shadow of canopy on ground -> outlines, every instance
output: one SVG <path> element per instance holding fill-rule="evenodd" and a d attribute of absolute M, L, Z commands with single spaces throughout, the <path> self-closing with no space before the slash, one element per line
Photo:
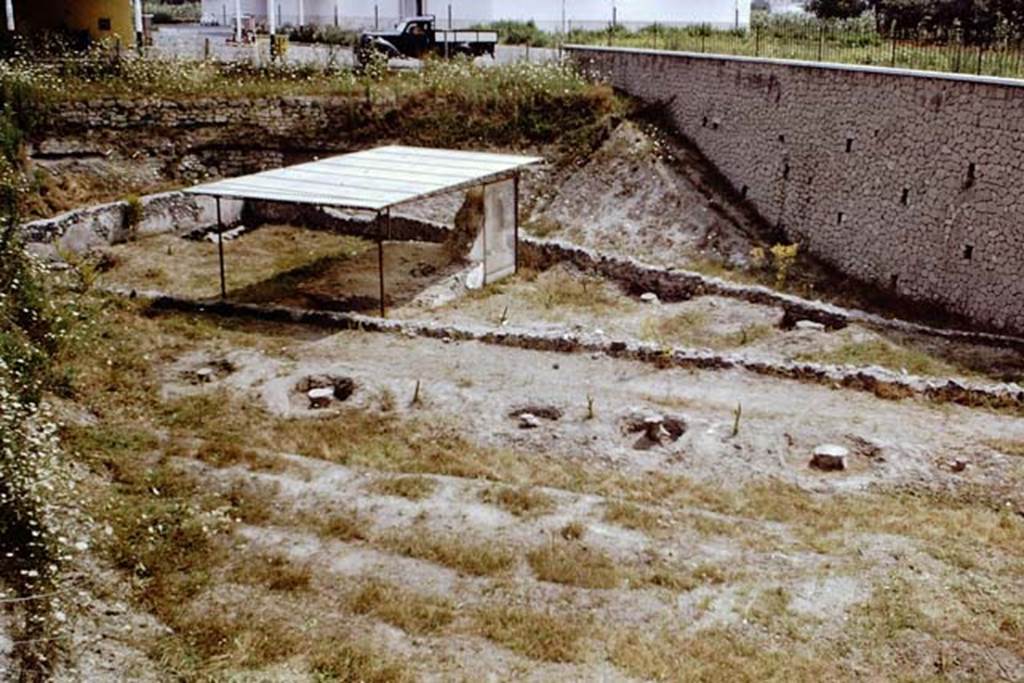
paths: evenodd
<path fill-rule="evenodd" d="M 226 267 L 223 244 L 222 199 L 319 206 L 376 213 L 378 273 L 378 300 L 381 318 L 386 316 L 386 296 L 384 243 L 391 235 L 391 209 L 411 202 L 456 191 L 479 187 L 483 189 L 481 220 L 467 255 L 476 266 L 467 276 L 467 286 L 480 287 L 516 272 L 518 265 L 519 172 L 543 160 L 536 157 L 397 146 L 385 146 L 359 152 L 199 185 L 186 189 L 185 193 L 215 197 L 217 204 L 217 223 L 220 288 L 222 299 L 227 297 Z"/>

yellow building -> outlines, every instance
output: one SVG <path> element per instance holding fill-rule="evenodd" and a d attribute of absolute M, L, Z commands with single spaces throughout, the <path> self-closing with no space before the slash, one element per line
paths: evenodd
<path fill-rule="evenodd" d="M 14 0 L 15 30 L 20 33 L 30 33 L 42 30 L 69 30 L 73 32 L 86 32 L 93 41 L 120 39 L 123 46 L 133 46 L 135 40 L 133 0 Z"/>

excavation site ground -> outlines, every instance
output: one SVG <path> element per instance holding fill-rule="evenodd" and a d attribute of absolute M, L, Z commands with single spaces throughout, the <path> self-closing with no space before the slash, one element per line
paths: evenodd
<path fill-rule="evenodd" d="M 43 240 L 29 245 L 81 320 L 64 379 L 45 390 L 71 465 L 80 547 L 51 670 L 56 680 L 622 681 L 1023 680 L 1024 666 L 1024 340 L 879 294 L 778 238 L 691 144 L 636 105 L 621 105 L 586 145 L 526 137 L 464 147 L 545 157 L 523 175 L 518 273 L 480 289 L 465 288 L 465 263 L 447 247 L 467 198 L 464 191 L 420 201 L 398 210 L 404 232 L 377 245 L 366 217 L 326 210 L 245 212 L 223 239 L 227 297 L 220 298 L 217 230 L 171 227 L 71 253 Z M 174 135 L 176 150 L 134 152 L 120 130 L 67 134 L 68 149 L 33 159 L 52 187 L 37 217 L 117 197 L 105 177 L 141 195 L 187 184 L 174 153 L 195 160 L 226 143 L 181 151 L 222 132 L 202 128 Z M 0 670 L 26 659 L 22 602 L 0 612 Z M 114 151 L 94 157 L 75 152 L 103 143 Z M 380 253 L 387 317 L 380 320 Z M 337 151 L 358 149 L 360 140 L 343 139 Z M 292 150 L 311 159 L 324 150 Z"/>

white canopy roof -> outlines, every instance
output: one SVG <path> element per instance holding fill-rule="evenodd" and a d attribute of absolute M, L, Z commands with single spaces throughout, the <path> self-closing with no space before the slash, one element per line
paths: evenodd
<path fill-rule="evenodd" d="M 387 146 L 235 178 L 222 180 L 185 189 L 187 193 L 231 198 L 275 201 L 378 211 L 417 199 L 482 184 L 505 177 L 519 168 L 540 162 L 541 158 L 533 157 L 400 146 Z"/>

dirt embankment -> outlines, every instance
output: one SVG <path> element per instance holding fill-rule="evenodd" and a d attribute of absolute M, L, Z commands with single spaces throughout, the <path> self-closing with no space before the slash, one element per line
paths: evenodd
<path fill-rule="evenodd" d="M 740 266 L 748 264 L 751 250 L 760 243 L 761 227 L 753 216 L 731 206 L 728 191 L 714 178 L 714 171 L 696 152 L 651 126 L 628 121 L 617 127 L 600 149 L 579 166 L 566 169 L 549 195 L 542 192 L 527 227 L 539 235 L 565 238 L 593 248 L 626 254 L 661 265 L 676 265 L 705 259 Z"/>

